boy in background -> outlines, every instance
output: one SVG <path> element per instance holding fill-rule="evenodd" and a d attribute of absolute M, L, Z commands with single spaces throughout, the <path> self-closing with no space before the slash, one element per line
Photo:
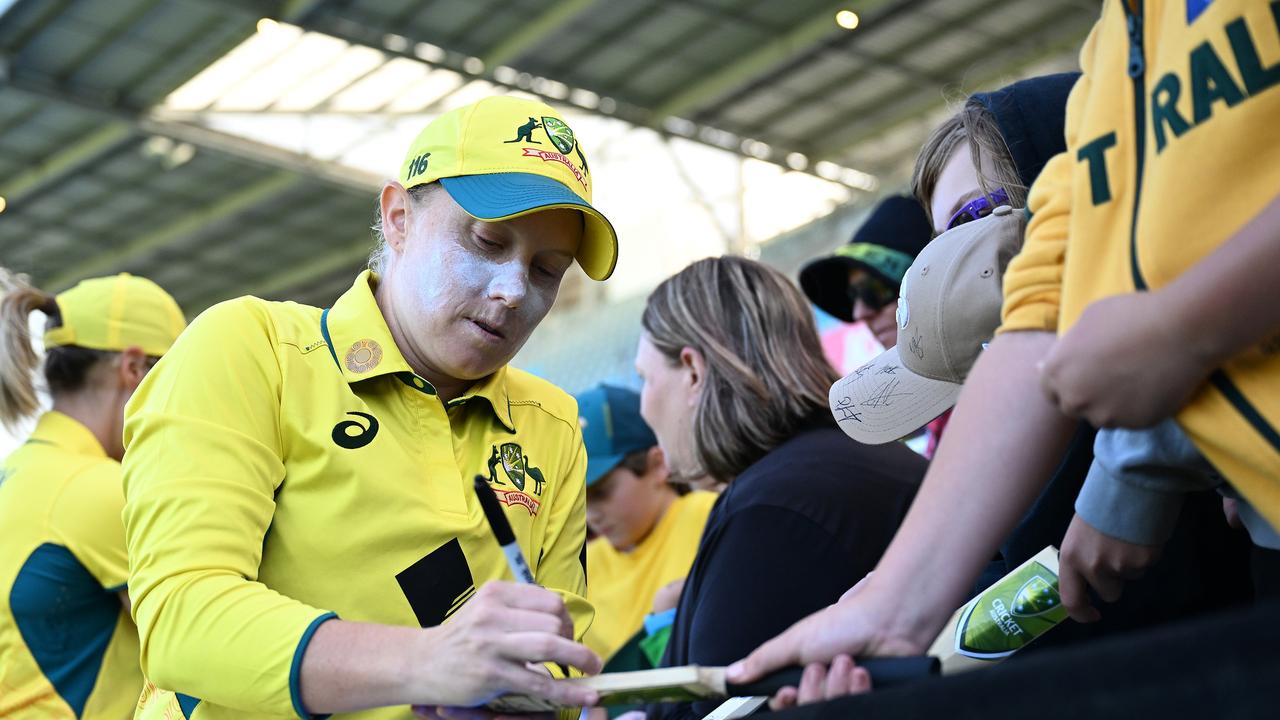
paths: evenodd
<path fill-rule="evenodd" d="M 631 390 L 608 385 L 600 385 L 577 396 L 587 459 L 587 524 L 597 537 L 587 544 L 588 599 L 596 609 L 596 618 L 584 641 L 608 663 L 645 626 L 662 638 L 660 630 L 670 625 L 678 595 L 678 586 L 687 574 L 695 556 L 704 525 L 717 496 L 713 492 L 695 491 L 682 494 L 668 480 L 668 469 L 653 432 L 639 415 L 639 395 Z M 659 608 L 654 605 L 655 596 L 666 587 L 663 598 Z M 637 657 L 627 664 L 645 666 L 644 657 Z M 651 609 L 660 610 L 646 621 Z M 662 646 L 654 650 L 660 658 Z"/>

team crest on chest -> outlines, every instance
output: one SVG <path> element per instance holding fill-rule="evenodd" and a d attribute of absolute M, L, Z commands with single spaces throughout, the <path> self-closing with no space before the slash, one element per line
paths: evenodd
<path fill-rule="evenodd" d="M 536 515 L 540 506 L 539 500 L 544 490 L 545 478 L 540 469 L 531 465 L 528 457 L 518 443 L 509 442 L 499 445 L 493 445 L 488 463 L 489 482 L 501 501 L 509 506 L 518 505 L 526 508 L 532 515 Z M 532 480 L 532 487 L 528 486 Z"/>

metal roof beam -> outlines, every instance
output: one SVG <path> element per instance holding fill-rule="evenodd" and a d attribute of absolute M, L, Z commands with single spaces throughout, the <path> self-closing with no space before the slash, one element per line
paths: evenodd
<path fill-rule="evenodd" d="M 321 182 L 362 191 L 376 191 L 384 178 L 292 151 L 204 127 L 199 113 L 170 113 L 158 109 L 144 116 L 68 94 L 64 90 L 25 76 L 10 78 L 9 88 L 36 98 L 58 102 L 99 116 L 111 127 L 132 128 L 137 132 L 164 136 L 193 144 L 199 148 L 219 151 L 270 169 L 287 169 Z M 92 159 L 92 141 L 99 136 L 99 132 L 62 151 L 68 157 L 58 164 L 61 168 L 51 181 L 76 168 L 76 155 L 70 152 L 84 145 L 82 159 Z M 21 175 L 19 179 L 53 164 L 52 159 Z M 104 147 L 99 155 L 109 151 L 111 147 Z M 17 186 L 16 178 L 9 186 Z"/>
<path fill-rule="evenodd" d="M 653 6 L 639 2 L 633 2 L 628 8 L 634 10 L 611 28 L 593 35 L 588 45 L 572 57 L 555 66 L 547 68 L 540 75 L 553 79 L 565 77 L 574 66 L 590 64 L 595 55 L 600 51 L 612 45 L 628 32 L 639 30 L 640 24 L 651 21 L 654 17 Z M 602 95 L 611 95 L 605 88 L 587 88 Z"/>
<path fill-rule="evenodd" d="M 282 3 L 279 13 L 279 18 L 288 22 L 294 23 L 298 23 L 308 18 L 313 11 L 323 4 L 324 0 L 286 0 Z"/>
<path fill-rule="evenodd" d="M 518 57 L 536 45 L 588 7 L 594 4 L 595 0 L 558 0 L 532 20 L 522 23 L 519 28 L 497 42 L 490 51 L 482 57 L 485 67 L 490 68 L 504 64 Z"/>
<path fill-rule="evenodd" d="M 133 130 L 127 122 L 116 121 L 106 125 L 46 158 L 39 164 L 24 171 L 0 187 L 0 194 L 11 203 L 64 178 L 90 162 L 111 152 L 133 136 Z"/>
<path fill-rule="evenodd" d="M 74 57 L 68 65 L 69 69 L 61 74 L 58 78 L 58 82 L 64 82 L 81 70 L 84 65 L 102 52 L 113 43 L 132 32 L 141 20 L 161 4 L 165 0 L 152 0 L 136 7 L 110 28 L 104 28 L 84 50 Z"/>
<path fill-rule="evenodd" d="M 374 246 L 373 238 L 367 236 L 350 244 L 337 248 L 299 264 L 284 268 L 262 279 L 243 283 L 212 293 L 208 293 L 189 303 L 191 308 L 203 308 L 225 299 L 251 294 L 266 298 L 278 295 L 349 266 L 357 266 L 367 259 Z"/>
<path fill-rule="evenodd" d="M 170 80 L 151 101 L 154 104 L 162 103 L 165 97 L 178 87 L 184 84 L 227 53 L 252 34 L 253 26 L 252 22 L 245 20 L 243 33 L 229 34 L 226 41 L 208 49 L 200 63 L 193 62 L 191 71 L 183 76 Z M 164 71 L 173 62 L 168 53 L 162 53 L 156 60 L 140 69 L 120 85 L 124 88 L 136 88 Z M 196 46 L 204 40 L 210 30 L 203 25 L 194 28 L 184 35 L 174 37 L 171 48 L 175 51 Z"/>
<path fill-rule="evenodd" d="M 961 59 L 955 65 L 963 67 L 990 56 L 990 47 L 1012 47 L 1022 51 L 1000 56 L 979 75 L 966 77 L 966 84 L 972 87 L 981 87 L 1005 77 L 1018 77 L 1023 69 L 1057 53 L 1079 47 L 1095 20 L 1070 10 L 1036 22 L 1035 27 L 1047 28 L 1046 32 L 1029 35 L 1023 31 L 985 43 L 982 49 Z M 815 157 L 838 157 L 906 120 L 941 104 L 942 98 L 934 91 L 908 95 L 899 102 L 889 104 L 880 112 L 867 116 L 868 121 L 844 126 L 843 132 L 834 127 L 820 128 L 813 133 L 813 137 L 826 137 L 831 138 L 813 151 Z M 1078 18 L 1079 25 L 1064 33 L 1063 24 Z"/>
<path fill-rule="evenodd" d="M 639 57 L 631 63 L 614 71 L 604 82 L 615 87 L 623 87 L 640 72 L 648 68 L 653 62 L 653 58 L 666 58 L 717 28 L 723 19 L 713 14 L 705 14 L 700 21 L 689 23 L 682 32 L 672 33 L 665 43 L 651 51 Z M 748 25 L 759 32 L 758 27 L 753 24 Z M 695 6 L 704 11 L 700 6 Z"/>
<path fill-rule="evenodd" d="M 654 110 L 655 117 L 682 116 L 706 100 L 716 98 L 734 89 L 770 68 L 812 48 L 819 41 L 833 34 L 847 31 L 840 28 L 834 21 L 834 13 L 847 3 L 829 3 L 829 12 L 818 13 L 811 19 L 802 23 L 724 68 L 667 99 Z"/>
<path fill-rule="evenodd" d="M 798 108 L 827 103 L 832 95 L 846 88 L 850 83 L 849 76 L 841 75 L 820 87 L 793 98 L 789 103 L 761 116 L 754 118 L 745 130 L 752 133 L 767 135 L 770 128 Z M 859 50 L 851 43 L 845 43 L 840 50 L 873 66 L 869 70 L 891 71 L 900 74 L 909 82 L 924 87 L 932 86 L 941 89 L 950 84 L 947 79 L 909 66 L 903 61 L 893 60 Z M 938 25 L 913 34 L 884 54 L 891 58 L 895 56 L 911 57 L 913 49 L 936 38 L 940 33 Z M 883 15 L 870 21 L 878 24 L 904 11 L 905 3 L 895 6 Z M 758 80 L 739 94 L 745 96 L 765 84 Z M 901 94 L 895 90 L 888 94 L 892 97 Z M 829 51 L 835 51 L 834 43 L 829 43 Z M 723 105 L 728 105 L 735 98 L 731 97 Z"/>
<path fill-rule="evenodd" d="M 426 62 L 408 50 L 388 48 L 383 40 L 383 30 L 358 23 L 318 23 L 313 16 L 296 23 L 305 31 L 321 32 L 357 45 L 373 48 L 390 56 L 408 58 L 434 68 L 446 69 L 459 75 L 468 81 L 479 80 L 510 90 L 531 93 L 552 104 L 563 104 L 566 100 L 540 94 L 512 83 L 501 82 L 490 74 L 469 72 L 457 57 L 460 53 L 449 51 L 450 59 L 444 62 Z M 607 113 L 591 108 L 577 107 L 577 111 L 608 118 L 620 119 L 637 126 L 651 128 L 666 134 L 662 116 L 619 99 L 616 110 Z M 773 145 L 773 154 L 764 158 L 748 154 L 740 148 L 721 146 L 693 136 L 686 139 L 725 151 L 762 160 L 789 169 L 784 159 L 795 148 Z M 227 0 L 226 8 L 248 15 L 249 9 L 243 4 L 249 0 Z M 639 21 L 648 11 L 646 6 L 637 4 L 641 11 L 632 16 L 634 22 Z M 595 47 L 603 47 L 613 40 L 611 35 L 608 41 L 601 37 Z M 836 27 L 833 14 L 828 17 L 829 26 Z M 888 0 L 867 0 L 878 5 Z M 585 57 L 595 50 L 589 49 L 580 56 Z M 549 73 L 542 77 L 555 77 L 559 73 Z M 860 190 L 866 189 L 850 186 Z"/>
<path fill-rule="evenodd" d="M 58 292 L 84 278 L 117 270 L 123 265 L 145 253 L 160 248 L 178 238 L 195 233 L 207 225 L 240 213 L 290 188 L 301 180 L 295 173 L 279 172 L 222 198 L 218 201 L 200 210 L 182 214 L 177 221 L 143 234 L 117 247 L 98 253 L 52 277 L 46 285 L 51 291 Z"/>
<path fill-rule="evenodd" d="M 54 2 L 47 2 L 43 4 L 41 13 L 38 20 L 32 24 L 24 31 L 5 43 L 0 49 L 5 54 L 17 55 L 33 38 L 44 30 L 58 18 L 74 0 L 58 0 Z"/>
<path fill-rule="evenodd" d="M 288 170 L 313 180 L 363 192 L 375 193 L 384 179 L 380 176 L 275 146 L 222 132 L 201 126 L 198 114 L 187 121 L 172 121 L 165 114 L 156 113 L 139 121 L 139 128 L 146 132 L 190 143 L 200 148 L 218 151 L 263 166 Z"/>

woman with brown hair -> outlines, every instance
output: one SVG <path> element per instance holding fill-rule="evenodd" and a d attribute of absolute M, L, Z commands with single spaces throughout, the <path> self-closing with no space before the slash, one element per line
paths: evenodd
<path fill-rule="evenodd" d="M 128 611 L 126 546 L 121 516 L 124 500 L 121 476 L 123 407 L 157 358 L 166 352 L 186 324 L 177 303 L 154 282 L 125 274 L 87 280 L 54 297 L 0 268 L 0 422 L 15 432 L 38 414 L 42 404 L 34 378 L 42 359 L 30 336 L 30 314 L 38 310 L 48 318 L 43 340 L 43 379 L 53 407 L 39 416 L 26 442 L 0 463 L 0 606 L 0 717 L 85 718 L 121 718 L 132 714 L 143 680 L 139 663 L 139 637 Z"/>
<path fill-rule="evenodd" d="M 664 665 L 726 665 L 805 615 L 829 603 L 873 569 L 909 505 L 925 468 L 925 461 L 902 445 L 865 446 L 848 439 L 836 426 L 827 406 L 828 389 L 838 376 L 824 359 L 808 301 L 784 275 L 759 263 L 735 256 L 700 260 L 661 284 L 649 297 L 635 366 L 642 379 L 641 413 L 656 434 L 674 476 L 691 477 L 706 474 L 729 484 L 710 516 L 679 604 Z M 711 704 L 657 706 L 649 710 L 650 718 L 701 717 L 715 706 Z"/>

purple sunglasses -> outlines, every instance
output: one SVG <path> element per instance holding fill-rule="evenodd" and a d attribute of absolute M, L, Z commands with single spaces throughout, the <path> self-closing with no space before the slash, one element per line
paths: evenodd
<path fill-rule="evenodd" d="M 1007 192 L 1002 188 L 996 190 L 990 195 L 977 198 L 964 205 L 950 218 L 946 229 L 950 230 L 958 226 L 989 215 L 998 206 L 1008 204 L 1009 200 Z"/>

